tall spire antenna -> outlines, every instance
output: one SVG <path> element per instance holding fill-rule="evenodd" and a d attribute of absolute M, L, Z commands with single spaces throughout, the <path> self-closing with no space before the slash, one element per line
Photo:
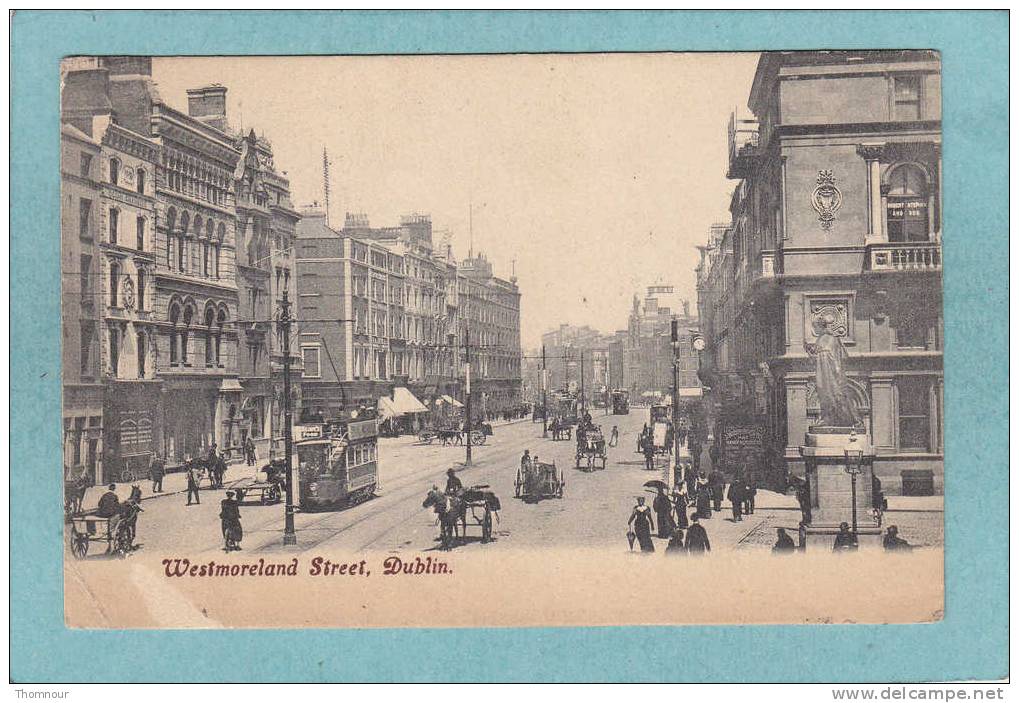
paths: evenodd
<path fill-rule="evenodd" d="M 323 149 L 323 178 L 325 205 L 325 213 L 326 225 L 329 226 L 330 220 L 330 189 L 329 162 L 327 150 L 324 146 Z"/>

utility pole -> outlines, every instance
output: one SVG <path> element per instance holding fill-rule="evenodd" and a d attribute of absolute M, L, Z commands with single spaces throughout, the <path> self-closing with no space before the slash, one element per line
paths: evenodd
<path fill-rule="evenodd" d="M 466 436 L 466 457 L 465 466 L 470 467 L 472 463 L 471 421 L 472 405 L 471 398 L 472 394 L 471 389 L 471 370 L 470 347 L 469 326 L 465 327 L 464 345 L 466 362 L 465 367 L 465 372 L 466 402 L 465 406 L 466 414 L 465 430 Z"/>
<path fill-rule="evenodd" d="M 290 353 L 290 331 L 291 327 L 290 304 L 286 288 L 284 289 L 281 304 L 281 309 L 278 321 L 278 329 L 282 339 L 284 385 L 284 427 L 286 476 L 285 487 L 285 521 L 283 541 L 283 545 L 297 545 L 294 521 L 292 442 L 291 372 Z"/>
<path fill-rule="evenodd" d="M 543 412 L 542 416 L 543 428 L 543 438 L 548 438 L 547 419 L 547 395 L 548 377 L 547 368 L 546 349 L 544 343 L 542 346 L 542 398 Z"/>

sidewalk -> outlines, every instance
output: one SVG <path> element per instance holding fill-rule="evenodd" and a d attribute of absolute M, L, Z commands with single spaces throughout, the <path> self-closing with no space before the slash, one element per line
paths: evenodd
<path fill-rule="evenodd" d="M 125 483 L 117 483 L 115 493 L 123 503 L 130 495 L 132 485 L 137 485 L 141 491 L 143 501 L 156 498 L 186 493 L 187 485 L 186 471 L 165 474 L 162 484 L 163 491 L 158 493 L 152 493 L 152 482 L 147 477 L 133 484 Z M 243 462 L 239 460 L 227 464 L 227 470 L 224 476 L 224 486 L 228 488 L 239 480 L 255 478 L 259 469 L 265 464 L 266 460 L 259 459 L 254 466 L 248 466 Z M 107 483 L 90 487 L 86 491 L 82 504 L 82 508 L 85 512 L 96 508 L 100 497 L 107 491 Z M 201 488 L 203 492 L 210 490 L 207 481 L 203 481 Z"/>

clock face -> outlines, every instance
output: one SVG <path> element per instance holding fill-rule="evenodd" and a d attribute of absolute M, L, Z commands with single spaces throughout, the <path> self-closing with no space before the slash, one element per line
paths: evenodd
<path fill-rule="evenodd" d="M 693 348 L 697 351 L 703 351 L 705 347 L 705 343 L 703 338 L 698 337 L 693 340 Z"/>

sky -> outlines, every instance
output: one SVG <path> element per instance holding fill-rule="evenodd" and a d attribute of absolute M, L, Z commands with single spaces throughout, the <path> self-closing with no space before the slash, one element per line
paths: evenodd
<path fill-rule="evenodd" d="M 166 102 L 186 112 L 186 89 L 216 82 L 227 87 L 227 119 L 233 128 L 252 129 L 272 141 L 276 169 L 287 172 L 295 205 L 323 202 L 322 151 L 327 148 L 330 160 L 330 217 L 336 227 L 346 211 L 367 213 L 373 226 L 395 225 L 404 213 L 429 213 L 436 231 L 449 230 L 455 255 L 462 260 L 470 248 L 487 256 L 499 277 L 517 276 L 521 294 L 521 338 L 527 350 L 540 345 L 541 334 L 562 324 L 589 325 L 606 333 L 625 328 L 632 298 L 651 285 L 670 285 L 695 308 L 696 246 L 706 242 L 711 223 L 728 220 L 728 200 L 735 182 L 726 180 L 727 122 L 733 109 L 745 112 L 758 54 L 635 54 L 363 57 L 189 57 L 153 59 L 153 75 Z"/>

